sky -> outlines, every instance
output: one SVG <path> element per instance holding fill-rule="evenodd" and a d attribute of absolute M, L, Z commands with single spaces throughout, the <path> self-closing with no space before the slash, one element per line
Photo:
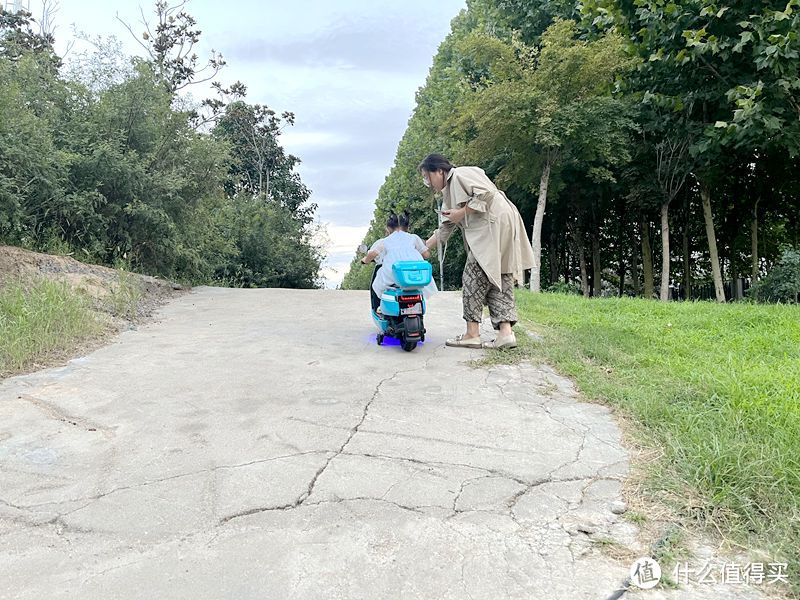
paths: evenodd
<path fill-rule="evenodd" d="M 438 47 L 450 30 L 450 22 L 466 5 L 465 0 L 231 0 L 227 1 L 189 0 L 184 9 L 195 18 L 202 33 L 198 54 L 206 57 L 212 48 L 222 54 L 228 63 L 217 77 L 225 86 L 239 79 L 248 86 L 247 102 L 265 104 L 279 113 L 290 110 L 296 114 L 295 126 L 286 129 L 280 139 L 286 151 L 301 158 L 298 172 L 312 192 L 311 201 L 318 205 L 317 218 L 325 226 L 329 242 L 322 275 L 327 288 L 339 284 L 369 226 L 379 189 L 393 164 L 397 147 L 415 105 L 415 92 L 423 85 Z M 61 0 L 54 18 L 57 51 L 72 38 L 72 25 L 90 35 L 117 36 L 129 54 L 142 52 L 115 14 L 142 32 L 140 6 L 149 18 L 154 4 L 127 0 Z M 34 17 L 41 13 L 42 0 L 27 0 Z M 194 89 L 193 96 L 201 98 L 207 95 L 203 89 Z"/>

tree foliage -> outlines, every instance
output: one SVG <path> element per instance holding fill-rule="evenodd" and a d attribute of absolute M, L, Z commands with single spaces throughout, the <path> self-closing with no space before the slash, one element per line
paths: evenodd
<path fill-rule="evenodd" d="M 186 52 L 201 34 L 182 5 L 171 6 L 159 1 L 155 8 L 160 20 L 150 41 L 153 54 L 147 59 L 128 59 L 129 67 L 122 66 L 117 44 L 100 44 L 96 55 L 63 69 L 52 50 L 52 38 L 34 33 L 29 15 L 0 12 L 0 183 L 0 242 L 38 249 L 68 251 L 83 259 L 113 265 L 122 261 L 141 271 L 188 281 L 253 286 L 314 287 L 317 283 L 322 254 L 313 241 L 313 204 L 295 169 L 299 159 L 285 154 L 279 142 L 281 127 L 268 107 L 244 103 L 244 85 L 231 86 L 233 101 L 208 101 L 218 122 L 213 132 L 198 131 L 198 111 L 176 95 L 179 88 L 195 80 L 198 57 Z M 258 150 L 267 149 L 263 163 L 254 162 L 254 139 Z M 252 184 L 259 174 L 269 180 L 269 186 Z M 249 135 L 236 135 L 235 128 L 249 126 Z M 294 118 L 286 112 L 284 120 L 290 125 Z"/>
<path fill-rule="evenodd" d="M 800 0 L 749 0 L 732 4 L 705 0 L 469 0 L 465 11 L 453 21 L 451 33 L 439 48 L 390 172 L 379 193 L 368 243 L 381 235 L 384 218 L 396 206 L 408 207 L 426 233 L 436 224 L 430 209 L 436 203 L 419 183 L 415 167 L 426 154 L 440 151 L 457 163 L 483 166 L 518 206 L 530 233 L 538 230 L 537 211 L 541 209 L 541 287 L 580 286 L 587 295 L 612 294 L 650 295 L 657 285 L 663 299 L 693 297 L 724 299 L 736 291 L 735 280 L 763 278 L 777 263 L 783 246 L 800 246 L 800 190 L 798 44 Z M 464 252 L 448 250 L 444 281 L 457 287 Z M 355 264 L 344 285 L 366 285 L 359 266 Z"/>

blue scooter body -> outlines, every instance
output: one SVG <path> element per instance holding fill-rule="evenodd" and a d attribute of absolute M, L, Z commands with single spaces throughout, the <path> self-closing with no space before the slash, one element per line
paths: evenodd
<path fill-rule="evenodd" d="M 398 287 L 392 287 L 384 291 L 380 299 L 380 313 L 372 309 L 373 319 L 379 331 L 376 340 L 380 346 L 386 336 L 399 339 L 404 350 L 412 351 L 418 343 L 424 341 L 425 332 L 423 321 L 426 305 L 421 289 L 430 283 L 432 278 L 432 269 L 430 263 L 423 261 L 401 261 L 391 265 Z"/>

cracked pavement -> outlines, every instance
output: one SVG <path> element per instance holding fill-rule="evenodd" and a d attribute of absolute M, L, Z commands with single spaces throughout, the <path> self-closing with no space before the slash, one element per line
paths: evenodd
<path fill-rule="evenodd" d="M 607 598 L 623 581 L 629 568 L 595 549 L 591 535 L 619 536 L 636 551 L 646 553 L 628 524 L 610 510 L 628 470 L 628 458 L 608 407 L 580 402 L 571 383 L 546 367 L 528 365 L 475 368 L 466 363 L 484 351 L 446 348 L 443 341 L 463 328 L 459 295 L 441 292 L 429 303 L 427 342 L 409 354 L 394 346 L 377 347 L 366 292 L 200 289 L 163 307 L 156 322 L 122 334 L 113 344 L 64 366 L 0 382 L 0 599 L 107 598 L 472 598 Z"/>

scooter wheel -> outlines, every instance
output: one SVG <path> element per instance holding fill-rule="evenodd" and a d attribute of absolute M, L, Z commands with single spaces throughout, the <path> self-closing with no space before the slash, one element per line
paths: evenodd
<path fill-rule="evenodd" d="M 404 341 L 402 345 L 402 349 L 405 351 L 409 352 L 415 349 L 417 345 L 417 341 Z"/>
<path fill-rule="evenodd" d="M 377 333 L 376 338 L 377 345 L 382 345 L 382 344 L 384 340 L 384 334 L 378 334 Z"/>

